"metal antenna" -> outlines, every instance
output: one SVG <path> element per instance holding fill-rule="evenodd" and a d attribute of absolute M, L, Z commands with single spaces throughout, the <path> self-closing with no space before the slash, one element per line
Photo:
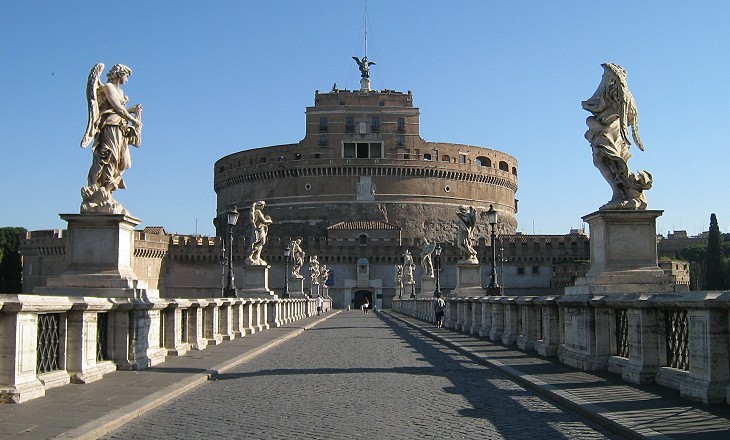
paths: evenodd
<path fill-rule="evenodd" d="M 365 36 L 364 42 L 365 44 L 365 57 L 367 57 L 367 43 L 368 23 L 368 9 L 367 0 L 365 2 L 365 29 L 364 37 Z"/>

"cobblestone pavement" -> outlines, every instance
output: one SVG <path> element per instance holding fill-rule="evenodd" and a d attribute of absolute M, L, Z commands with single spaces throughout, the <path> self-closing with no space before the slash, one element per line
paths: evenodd
<path fill-rule="evenodd" d="M 485 438 L 532 439 L 575 438 L 583 439 L 619 437 L 575 414 L 562 409 L 521 387 L 495 370 L 476 363 L 387 315 L 349 311 L 335 316 L 303 334 L 212 380 L 127 424 L 107 437 L 114 439 L 209 439 L 228 438 L 251 439 L 442 439 L 446 438 L 467 439 Z"/>

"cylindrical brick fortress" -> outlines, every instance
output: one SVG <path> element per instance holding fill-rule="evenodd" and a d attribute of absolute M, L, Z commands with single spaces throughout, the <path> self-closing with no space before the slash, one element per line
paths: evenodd
<path fill-rule="evenodd" d="M 517 162 L 515 158 L 497 150 L 461 144 L 427 142 L 419 136 L 419 109 L 412 106 L 412 94 L 392 91 L 335 91 L 315 94 L 315 105 L 306 110 L 306 136 L 300 143 L 259 148 L 234 153 L 218 160 L 215 165 L 214 188 L 217 194 L 217 209 L 219 214 L 234 207 L 244 211 L 257 199 L 267 202 L 265 211 L 274 221 L 269 234 L 276 236 L 326 237 L 328 227 L 344 221 L 383 221 L 400 227 L 403 237 L 449 240 L 455 235 L 458 206 L 473 205 L 479 214 L 476 237 L 486 237 L 489 232 L 485 213 L 491 204 L 499 211 L 499 233 L 514 234 L 516 227 Z"/>

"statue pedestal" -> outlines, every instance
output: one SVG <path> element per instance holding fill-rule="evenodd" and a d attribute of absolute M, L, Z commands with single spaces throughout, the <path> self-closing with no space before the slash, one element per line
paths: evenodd
<path fill-rule="evenodd" d="M 60 217 L 68 222 L 66 253 L 67 268 L 59 277 L 48 279 L 46 287 L 36 289 L 37 293 L 53 295 L 96 296 L 130 298 L 139 297 L 144 290 L 144 295 L 158 296 L 157 291 L 146 291 L 146 283 L 139 281 L 132 268 L 134 248 L 134 229 L 142 220 L 123 214 L 61 214 Z"/>
<path fill-rule="evenodd" d="M 418 296 L 424 298 L 430 298 L 434 297 L 434 292 L 436 288 L 435 279 L 434 277 L 425 276 L 421 276 L 421 283 L 420 292 Z"/>
<path fill-rule="evenodd" d="M 591 267 L 585 276 L 577 279 L 574 286 L 566 287 L 564 296 L 559 301 L 565 317 L 564 328 L 565 339 L 558 351 L 561 362 L 574 367 L 593 371 L 606 369 L 612 353 L 611 344 L 604 331 L 612 326 L 612 309 L 605 307 L 596 307 L 593 302 L 597 296 L 620 294 L 669 293 L 685 289 L 687 286 L 675 285 L 657 264 L 656 221 L 663 211 L 655 210 L 634 211 L 624 210 L 606 210 L 594 212 L 582 218 L 590 225 L 590 243 Z M 632 375 L 630 366 L 625 372 Z"/>
<path fill-rule="evenodd" d="M 656 236 L 656 219 L 662 214 L 662 210 L 645 210 L 641 211 L 621 210 L 597 211 L 582 218 L 590 226 L 590 245 L 591 267 L 585 276 L 577 279 L 574 286 L 566 288 L 565 294 L 599 294 L 646 293 L 661 293 L 674 292 L 676 287 L 664 274 L 663 270 L 658 266 Z"/>
<path fill-rule="evenodd" d="M 271 266 L 265 265 L 250 266 L 245 266 L 243 270 L 243 286 L 240 290 L 239 296 L 244 298 L 249 297 L 261 298 L 262 297 L 271 297 L 275 295 L 269 288 L 268 284 L 269 276 L 268 271 Z"/>
<path fill-rule="evenodd" d="M 303 288 L 304 288 L 304 281 L 303 277 L 295 277 L 289 276 L 288 282 L 289 286 L 289 298 L 306 298 Z"/>
<path fill-rule="evenodd" d="M 371 84 L 370 79 L 368 78 L 361 78 L 360 82 L 361 86 L 360 92 L 367 92 L 371 90 L 370 88 Z"/>
<path fill-rule="evenodd" d="M 485 296 L 485 292 L 481 285 L 481 264 L 465 263 L 461 262 L 457 264 L 457 286 L 452 292 L 452 296 L 461 297 L 476 297 Z"/>

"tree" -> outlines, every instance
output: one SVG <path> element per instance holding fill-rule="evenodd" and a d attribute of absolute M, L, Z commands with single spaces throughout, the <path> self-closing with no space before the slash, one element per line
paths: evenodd
<path fill-rule="evenodd" d="M 719 290 L 724 289 L 726 285 L 725 280 L 725 264 L 722 246 L 721 236 L 716 216 L 714 213 L 711 214 L 707 250 L 705 257 L 705 267 L 704 288 L 708 290 Z"/>
<path fill-rule="evenodd" d="M 25 236 L 26 229 L 17 227 L 4 227 L 0 229 L 0 293 L 22 293 L 22 263 L 19 248 L 20 238 Z"/>

